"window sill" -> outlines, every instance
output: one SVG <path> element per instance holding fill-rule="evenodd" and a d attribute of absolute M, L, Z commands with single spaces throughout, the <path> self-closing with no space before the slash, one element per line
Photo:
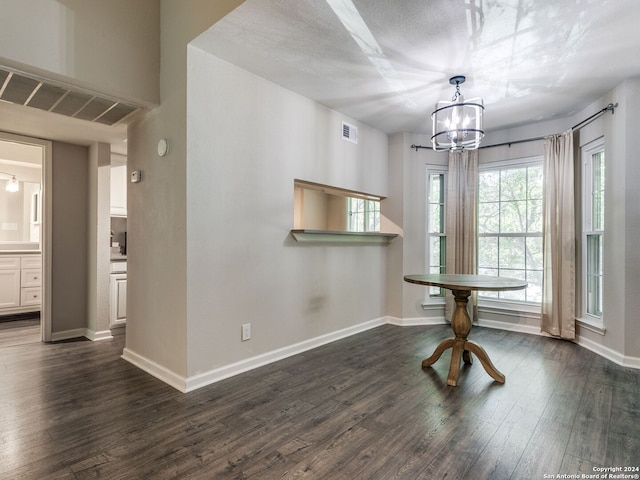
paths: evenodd
<path fill-rule="evenodd" d="M 540 316 L 541 312 L 541 305 L 533 303 L 521 302 L 510 300 L 496 300 L 484 298 L 480 298 L 478 301 L 478 306 L 486 311 L 507 312 L 517 312 L 527 314 Z"/>
<path fill-rule="evenodd" d="M 315 230 L 293 229 L 291 234 L 297 242 L 306 243 L 337 243 L 360 244 L 370 244 L 387 245 L 399 234 L 374 232 L 351 232 L 335 231 Z"/>
<path fill-rule="evenodd" d="M 576 318 L 576 321 L 579 326 L 584 329 L 598 334 L 604 336 L 606 332 L 602 321 L 594 319 L 588 318 Z"/>
<path fill-rule="evenodd" d="M 442 309 L 445 305 L 445 299 L 441 297 L 439 297 L 439 299 L 435 301 L 430 299 L 426 299 L 421 302 L 421 306 L 423 310 L 438 310 Z"/>

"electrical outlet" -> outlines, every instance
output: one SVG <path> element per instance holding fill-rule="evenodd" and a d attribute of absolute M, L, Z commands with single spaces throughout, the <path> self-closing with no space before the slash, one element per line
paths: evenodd
<path fill-rule="evenodd" d="M 242 325 L 242 341 L 247 341 L 251 339 L 251 325 L 252 324 L 248 323 Z"/>

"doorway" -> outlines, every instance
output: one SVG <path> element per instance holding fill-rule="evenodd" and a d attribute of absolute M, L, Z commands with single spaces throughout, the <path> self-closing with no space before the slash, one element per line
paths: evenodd
<path fill-rule="evenodd" d="M 49 341 L 51 336 L 51 293 L 51 260 L 50 256 L 51 216 L 48 194 L 51 189 L 51 142 L 30 137 L 0 132 L 0 315 L 3 323 L 7 322 L 0 331 L 0 335 L 10 344 L 14 341 L 28 342 L 36 338 L 40 341 Z M 17 335 L 15 340 L 10 339 L 11 335 Z"/>

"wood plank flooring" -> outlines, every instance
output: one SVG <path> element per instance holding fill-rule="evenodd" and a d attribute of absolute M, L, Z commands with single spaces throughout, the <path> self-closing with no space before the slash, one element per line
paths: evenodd
<path fill-rule="evenodd" d="M 125 338 L 97 342 L 81 341 L 52 344 L 26 343 L 0 347 L 0 479 L 326 479 L 330 480 L 453 479 L 541 479 L 560 474 L 594 474 L 594 467 L 640 467 L 640 371 L 621 367 L 570 342 L 516 333 L 474 327 L 470 337 L 486 349 L 496 367 L 507 376 L 505 385 L 495 384 L 478 363 L 461 369 L 458 387 L 447 387 L 449 352 L 431 368 L 421 370 L 420 363 L 450 331 L 449 326 L 401 327 L 386 325 L 255 370 L 184 395 L 120 359 Z"/>

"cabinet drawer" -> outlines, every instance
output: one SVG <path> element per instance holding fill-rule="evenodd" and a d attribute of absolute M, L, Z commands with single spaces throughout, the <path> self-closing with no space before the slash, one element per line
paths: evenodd
<path fill-rule="evenodd" d="M 41 287 L 30 287 L 28 288 L 21 288 L 21 306 L 41 305 Z"/>
<path fill-rule="evenodd" d="M 126 273 L 127 271 L 127 262 L 125 261 L 112 261 L 110 267 L 111 274 L 112 273 Z"/>
<path fill-rule="evenodd" d="M 20 269 L 20 257 L 8 257 L 0 256 L 0 270 L 11 270 Z"/>
<path fill-rule="evenodd" d="M 32 269 L 24 270 L 24 268 L 21 272 L 21 287 L 40 287 L 42 283 L 41 276 L 41 270 L 37 269 Z"/>
<path fill-rule="evenodd" d="M 25 256 L 21 257 L 21 269 L 42 269 L 42 259 L 41 255 L 32 255 L 30 256 Z"/>

